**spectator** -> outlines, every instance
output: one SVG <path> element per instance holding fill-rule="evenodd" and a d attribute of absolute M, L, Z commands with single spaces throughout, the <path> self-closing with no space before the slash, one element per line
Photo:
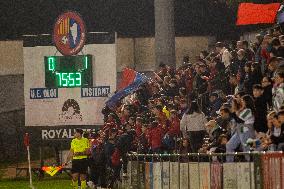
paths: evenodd
<path fill-rule="evenodd" d="M 230 124 L 231 120 L 230 109 L 227 107 L 221 107 L 221 108 L 218 113 L 220 114 L 220 116 L 216 118 L 216 121 L 219 126 L 229 134 L 228 136 L 232 136 L 231 135 L 230 131 L 231 133 Z"/>
<path fill-rule="evenodd" d="M 263 78 L 261 83 L 264 90 L 264 93 L 263 94 L 265 98 L 268 105 L 268 107 L 272 107 L 272 89 L 273 85 L 272 84 L 272 80 L 268 77 L 263 77 Z"/>
<path fill-rule="evenodd" d="M 188 137 L 189 138 L 192 152 L 197 152 L 200 147 L 201 147 L 203 139 L 206 133 L 205 128 L 205 124 L 207 121 L 205 115 L 200 110 L 198 105 L 196 101 L 192 101 L 190 106 L 188 110 L 183 116 L 180 124 L 182 133 L 184 138 Z"/>
<path fill-rule="evenodd" d="M 218 144 L 217 144 L 219 136 L 224 133 L 223 129 L 219 126 L 215 120 L 211 120 L 205 125 L 207 129 L 207 131 L 209 135 L 210 148 L 214 147 L 216 148 Z"/>
<path fill-rule="evenodd" d="M 157 118 L 158 119 L 158 123 L 164 127 L 165 126 L 166 126 L 167 121 L 167 117 L 165 113 L 163 111 L 163 106 L 159 104 L 160 105 L 156 105 L 156 106 L 153 111 L 153 112 Z"/>
<path fill-rule="evenodd" d="M 272 57 L 270 60 L 270 62 L 268 66 L 268 77 L 273 78 L 275 76 L 277 68 L 278 68 L 279 60 L 277 57 Z"/>
<path fill-rule="evenodd" d="M 236 50 L 238 51 L 244 48 L 243 46 L 243 42 L 241 41 L 237 41 L 236 46 Z"/>
<path fill-rule="evenodd" d="M 256 132 L 260 132 L 265 133 L 267 132 L 266 118 L 267 110 L 267 103 L 265 98 L 263 95 L 264 90 L 260 84 L 257 84 L 253 86 L 253 93 L 255 108 L 255 117 L 254 128 Z"/>
<path fill-rule="evenodd" d="M 147 123 L 143 123 L 145 124 L 142 124 L 141 134 L 139 135 L 137 135 L 137 153 L 141 154 L 145 154 L 148 153 L 149 144 L 148 143 L 148 127 L 147 129 L 148 124 Z"/>
<path fill-rule="evenodd" d="M 254 63 L 251 64 L 251 77 L 253 86 L 255 84 L 261 84 L 261 82 L 263 77 L 261 72 L 261 68 L 259 63 L 254 62 Z"/>
<path fill-rule="evenodd" d="M 242 145 L 243 151 L 248 151 L 250 150 L 248 146 L 247 147 L 246 142 L 249 138 L 254 139 L 254 131 L 253 126 L 255 119 L 254 115 L 255 109 L 253 100 L 251 96 L 247 95 L 246 95 L 242 97 L 240 110 L 236 112 L 237 115 L 240 120 L 240 121 L 237 125 L 237 131 L 231 138 L 226 145 L 226 152 L 227 152 L 231 153 L 235 151 L 239 145 Z M 227 162 L 232 162 L 234 158 L 235 157 L 229 156 L 226 157 Z M 249 157 L 246 156 L 247 161 Z"/>
<path fill-rule="evenodd" d="M 142 133 L 142 123 L 143 119 L 141 117 L 137 117 L 136 119 L 135 126 L 136 136 L 140 136 Z"/>
<path fill-rule="evenodd" d="M 277 72 L 274 79 L 275 80 L 275 84 L 273 88 L 273 108 L 277 113 L 280 109 L 280 107 L 284 105 L 284 73 L 283 73 Z"/>
<path fill-rule="evenodd" d="M 280 57 L 284 58 L 284 47 L 282 46 L 281 45 L 280 40 L 277 38 L 273 38 L 271 42 L 272 48 L 271 52 L 273 53 L 275 57 Z"/>
<path fill-rule="evenodd" d="M 132 148 L 133 150 L 133 142 L 135 138 L 136 134 L 135 130 L 128 130 L 120 136 L 116 142 L 116 147 L 119 151 L 120 156 L 121 156 L 123 163 L 123 173 L 125 177 L 127 174 L 127 162 L 128 164 L 127 154 Z"/>
<path fill-rule="evenodd" d="M 221 56 L 221 62 L 226 66 L 224 67 L 228 67 L 230 65 L 232 58 L 232 56 L 228 50 L 229 49 L 226 49 L 223 43 L 219 42 L 217 42 L 215 46 L 216 48 L 217 53 L 218 51 L 220 58 Z"/>
<path fill-rule="evenodd" d="M 218 94 L 216 93 L 211 93 L 210 96 L 209 101 L 210 99 L 209 113 L 210 111 L 209 115 L 211 118 L 215 118 L 217 117 L 217 113 L 216 113 L 220 108 L 222 104 L 222 99 L 218 97 Z"/>
<path fill-rule="evenodd" d="M 164 135 L 164 131 L 161 125 L 159 125 L 158 121 L 153 121 L 151 124 L 151 129 L 150 127 L 148 135 L 149 137 L 149 144 L 152 152 L 155 153 L 160 154 L 162 149 L 162 139 Z"/>
<path fill-rule="evenodd" d="M 171 113 L 169 121 L 169 125 L 168 132 L 169 136 L 174 137 L 175 137 L 179 136 L 180 132 L 180 120 L 179 118 L 176 110 L 171 110 Z"/>
<path fill-rule="evenodd" d="M 280 111 L 275 117 L 274 120 L 275 118 L 274 124 L 274 128 L 271 137 L 270 137 L 275 150 L 278 150 L 283 151 L 284 149 L 284 111 Z"/>
<path fill-rule="evenodd" d="M 230 74 L 229 82 L 231 85 L 232 90 L 231 94 L 236 94 L 240 91 L 242 91 L 243 87 L 243 86 L 238 79 L 236 75 L 232 74 L 231 76 Z"/>
<path fill-rule="evenodd" d="M 252 90 L 253 82 L 254 82 L 252 77 L 251 68 L 251 63 L 250 62 L 246 63 L 246 64 L 244 68 L 244 78 L 241 78 L 242 81 L 243 79 L 244 90 L 246 94 L 252 95 Z"/>
<path fill-rule="evenodd" d="M 242 40 L 243 48 L 245 51 L 245 56 L 248 61 L 254 61 L 254 57 L 255 55 L 253 51 L 249 48 L 249 44 L 248 41 L 244 40 L 243 42 Z"/>

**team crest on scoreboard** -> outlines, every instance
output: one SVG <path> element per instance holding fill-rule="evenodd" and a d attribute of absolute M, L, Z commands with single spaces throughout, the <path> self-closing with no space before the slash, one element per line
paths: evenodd
<path fill-rule="evenodd" d="M 80 123 L 83 119 L 82 118 L 81 110 L 80 112 L 80 107 L 77 101 L 73 99 L 69 99 L 65 101 L 62 108 L 62 112 L 63 113 L 59 114 L 59 120 L 63 121 L 64 122 L 69 122 L 71 123 L 75 121 L 80 121 Z"/>
<path fill-rule="evenodd" d="M 75 12 L 68 11 L 60 15 L 56 21 L 53 32 L 53 40 L 55 44 L 56 47 L 60 53 L 66 56 L 71 55 L 75 55 L 79 53 L 83 47 L 85 43 L 86 39 L 86 28 L 83 20 L 79 14 Z"/>

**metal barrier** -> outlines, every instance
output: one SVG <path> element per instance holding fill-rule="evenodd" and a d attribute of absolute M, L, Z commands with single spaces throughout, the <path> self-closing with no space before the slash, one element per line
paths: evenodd
<path fill-rule="evenodd" d="M 129 161 L 127 167 L 128 173 L 128 177 L 119 188 L 168 189 L 250 189 L 284 189 L 284 155 L 282 152 L 268 153 L 263 152 L 261 153 L 250 153 L 202 154 L 197 153 L 183 154 L 128 154 Z M 237 162 L 225 162 L 225 157 L 228 155 L 234 155 Z M 250 162 L 246 162 L 244 156 L 251 156 Z"/>

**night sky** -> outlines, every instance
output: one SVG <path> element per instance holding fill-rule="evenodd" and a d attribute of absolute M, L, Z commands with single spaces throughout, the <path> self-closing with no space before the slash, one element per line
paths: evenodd
<path fill-rule="evenodd" d="M 52 33 L 54 22 L 59 14 L 67 10 L 71 10 L 78 11 L 82 16 L 86 24 L 88 31 L 116 31 L 120 37 L 133 37 L 154 36 L 154 7 L 153 0 L 1 0 L 0 5 L 0 29 L 1 27 L 0 39 L 19 39 L 24 34 L 31 34 Z M 175 0 L 175 30 L 177 36 L 196 35 L 213 35 L 222 38 L 238 36 L 239 29 L 235 25 L 237 9 L 237 4 L 229 5 L 223 0 L 216 1 L 212 0 Z"/>

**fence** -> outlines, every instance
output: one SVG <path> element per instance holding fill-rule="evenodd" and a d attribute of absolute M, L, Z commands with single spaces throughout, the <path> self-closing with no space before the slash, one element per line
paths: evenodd
<path fill-rule="evenodd" d="M 161 189 L 246 189 L 280 189 L 284 188 L 284 153 L 245 153 L 223 154 L 174 154 L 170 155 L 158 154 L 128 154 L 129 162 L 127 166 L 128 172 L 128 179 L 122 184 L 121 188 L 130 188 Z M 224 162 L 226 155 L 234 155 L 237 162 Z M 247 155 L 251 157 L 251 162 L 245 162 L 243 156 Z"/>

